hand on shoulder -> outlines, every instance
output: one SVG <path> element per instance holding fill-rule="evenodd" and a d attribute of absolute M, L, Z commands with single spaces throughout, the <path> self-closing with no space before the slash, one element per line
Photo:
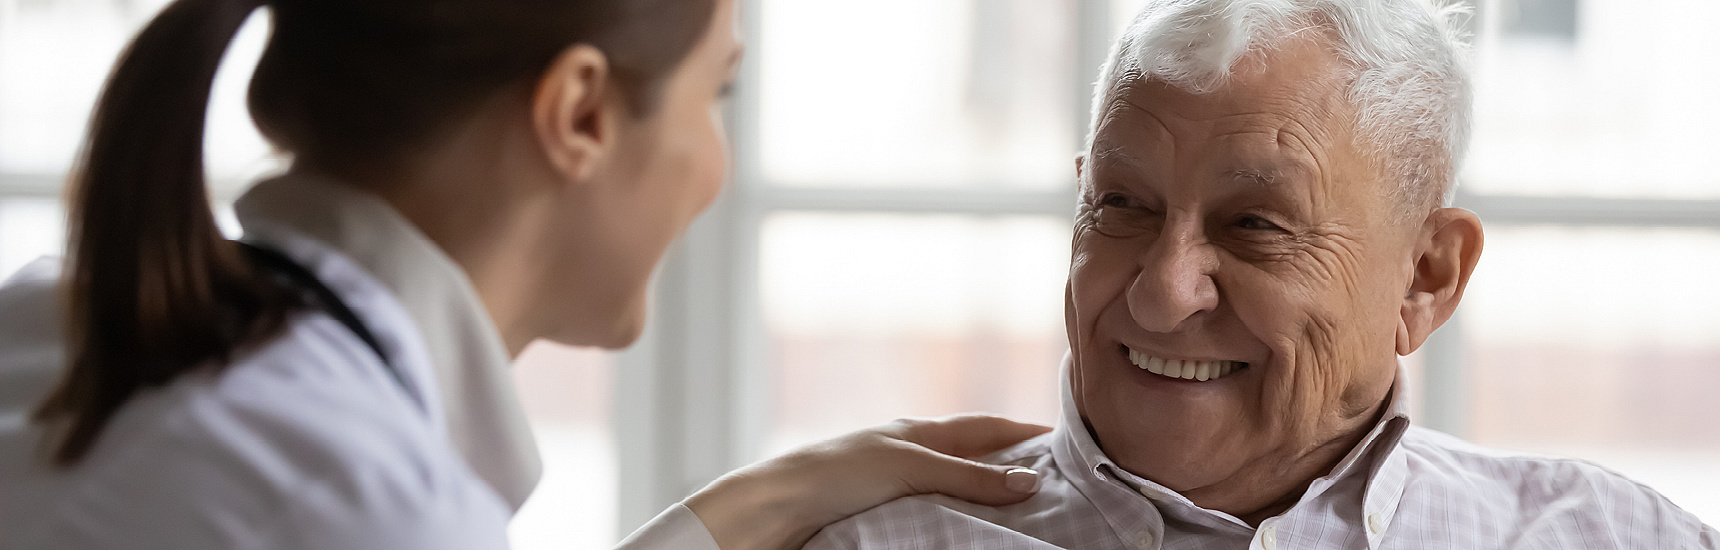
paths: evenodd
<path fill-rule="evenodd" d="M 733 472 L 688 499 L 685 504 L 699 517 L 723 550 L 799 548 L 824 526 L 902 496 L 938 492 L 984 505 L 1004 505 L 1021 501 L 1037 491 L 1038 473 L 1026 468 L 985 464 L 972 460 L 1049 431 L 1049 427 L 1015 422 L 990 415 L 961 415 L 932 420 L 905 419 L 804 446 L 786 454 Z"/>

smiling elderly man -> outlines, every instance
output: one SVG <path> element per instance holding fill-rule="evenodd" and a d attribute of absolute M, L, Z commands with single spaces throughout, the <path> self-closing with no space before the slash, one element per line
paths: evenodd
<path fill-rule="evenodd" d="M 1414 351 L 1453 313 L 1482 251 L 1482 224 L 1468 211 L 1445 207 L 1467 132 L 1470 92 L 1452 12 L 1414 0 L 1154 0 L 1139 15 L 1115 49 L 1099 84 L 1089 151 L 1077 163 L 1083 199 L 1076 225 L 1065 321 L 1072 351 L 1063 371 L 1064 420 L 1057 430 L 987 459 L 1039 469 L 1043 490 L 1023 504 L 993 509 L 933 496 L 898 500 L 827 528 L 806 548 L 1357 549 L 1404 548 L 1717 548 L 1720 534 L 1648 488 L 1584 461 L 1510 455 L 1477 447 L 1409 424 L 1399 356 Z"/>

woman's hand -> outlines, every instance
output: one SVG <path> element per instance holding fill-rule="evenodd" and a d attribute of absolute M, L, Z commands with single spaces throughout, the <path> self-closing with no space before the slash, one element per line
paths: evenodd
<path fill-rule="evenodd" d="M 698 516 L 723 550 L 797 549 L 825 526 L 901 496 L 936 492 L 982 504 L 1001 505 L 1018 502 L 1032 495 L 1038 488 L 1038 472 L 1024 468 L 981 464 L 968 458 L 986 455 L 1050 430 L 1047 426 L 1019 423 L 989 415 L 963 415 L 934 420 L 906 419 L 802 447 L 789 453 L 730 473 L 691 497 L 684 503 Z"/>

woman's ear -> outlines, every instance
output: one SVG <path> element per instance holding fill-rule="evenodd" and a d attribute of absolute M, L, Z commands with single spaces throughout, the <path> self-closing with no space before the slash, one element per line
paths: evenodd
<path fill-rule="evenodd" d="M 539 81 L 531 98 L 531 120 L 539 146 L 551 166 L 568 181 L 582 181 L 591 176 L 604 156 L 613 148 L 619 119 L 618 110 L 611 108 L 618 98 L 612 97 L 612 76 L 606 55 L 591 45 L 577 44 L 566 49 L 552 62 Z"/>
<path fill-rule="evenodd" d="M 1419 348 L 1434 331 L 1451 317 L 1457 306 L 1482 252 L 1483 232 L 1481 223 L 1473 212 L 1456 208 L 1441 208 L 1430 215 L 1424 223 L 1416 244 L 1412 278 L 1403 300 L 1396 337 L 1396 351 L 1401 355 L 1407 355 Z"/>

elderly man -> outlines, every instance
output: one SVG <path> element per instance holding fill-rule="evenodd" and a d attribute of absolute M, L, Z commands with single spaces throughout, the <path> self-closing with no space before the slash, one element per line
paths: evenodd
<path fill-rule="evenodd" d="M 1057 430 L 987 459 L 1039 469 L 1043 490 L 1023 504 L 993 509 L 936 496 L 898 500 L 825 529 L 807 548 L 1354 549 L 1407 548 L 1717 548 L 1720 534 L 1641 484 L 1582 461 L 1512 455 L 1483 449 L 1410 424 L 1404 401 L 1408 391 L 1396 357 L 1415 351 L 1455 310 L 1482 250 L 1482 225 L 1470 211 L 1441 207 L 1452 186 L 1467 132 L 1470 90 L 1451 11 L 1413 0 L 1151 0 L 1117 45 L 1099 83 L 1090 148 L 1077 162 L 1082 194 L 1067 294 L 1066 324 L 1072 350 L 1063 372 L 1064 419 Z"/>

